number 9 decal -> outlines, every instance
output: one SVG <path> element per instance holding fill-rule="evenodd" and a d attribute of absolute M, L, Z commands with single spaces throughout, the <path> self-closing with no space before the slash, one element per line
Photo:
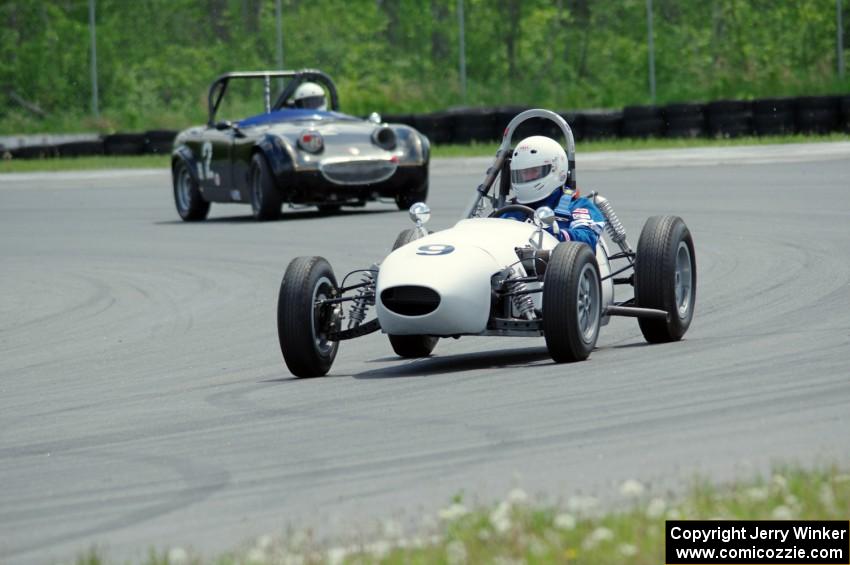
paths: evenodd
<path fill-rule="evenodd" d="M 419 247 L 416 253 L 417 255 L 430 256 L 444 255 L 453 252 L 455 248 L 451 245 L 437 244 L 431 244 L 429 245 L 424 245 Z"/>

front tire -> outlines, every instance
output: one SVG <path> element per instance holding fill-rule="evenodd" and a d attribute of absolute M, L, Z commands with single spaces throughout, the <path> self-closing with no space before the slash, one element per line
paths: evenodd
<path fill-rule="evenodd" d="M 272 172 L 264 155 L 258 153 L 253 156 L 251 166 L 251 202 L 253 215 L 256 220 L 261 221 L 274 220 L 280 217 L 282 201 L 280 192 L 277 187 Z"/>
<path fill-rule="evenodd" d="M 639 326 L 648 343 L 662 343 L 680 340 L 688 329 L 693 316 L 696 292 L 696 267 L 693 241 L 689 230 L 682 219 L 676 216 L 654 216 L 647 220 L 640 235 L 635 260 L 635 302 L 638 307 L 661 309 L 668 312 L 668 320 L 639 319 Z"/>
<path fill-rule="evenodd" d="M 337 293 L 338 287 L 332 268 L 323 257 L 297 257 L 289 265 L 284 275 L 280 289 L 277 310 L 277 323 L 280 347 L 285 362 L 291 373 L 298 377 L 313 377 L 325 375 L 330 369 L 338 350 L 339 342 L 326 339 L 328 331 L 338 329 L 333 306 L 316 307 L 314 303 L 324 298 L 330 298 Z"/>
<path fill-rule="evenodd" d="M 173 190 L 176 210 L 183 221 L 201 221 L 207 217 L 210 207 L 210 203 L 203 199 L 198 183 L 191 174 L 186 163 L 181 160 L 177 160 L 173 167 Z"/>
<path fill-rule="evenodd" d="M 406 358 L 420 358 L 427 357 L 431 354 L 439 339 L 438 337 L 423 335 L 396 335 L 388 334 L 388 338 L 395 353 L 401 357 Z M 420 238 L 422 234 L 416 229 L 408 229 L 402 231 L 398 236 L 392 247 L 393 251 L 407 244 Z"/>
<path fill-rule="evenodd" d="M 543 329 L 548 350 L 554 361 L 558 363 L 586 360 L 595 346 L 599 333 L 602 297 L 599 271 L 595 256 L 587 244 L 575 242 L 562 242 L 552 250 L 544 277 L 543 296 Z"/>
<path fill-rule="evenodd" d="M 396 194 L 395 199 L 397 206 L 399 210 L 407 210 L 414 204 L 418 202 L 426 202 L 428 196 L 429 184 L 427 173 L 421 181 L 411 189 L 402 189 L 402 191 Z"/>

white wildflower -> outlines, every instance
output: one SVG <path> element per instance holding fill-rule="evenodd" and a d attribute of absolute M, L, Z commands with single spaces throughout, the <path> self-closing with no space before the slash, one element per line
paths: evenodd
<path fill-rule="evenodd" d="M 645 487 L 638 480 L 630 479 L 623 482 L 620 487 L 620 494 L 625 497 L 630 498 L 635 498 L 639 497 L 644 493 Z"/>
<path fill-rule="evenodd" d="M 528 499 L 528 497 L 525 491 L 519 488 L 514 488 L 509 492 L 508 496 L 508 500 L 511 504 L 520 505 L 526 503 Z"/>
<path fill-rule="evenodd" d="M 290 545 L 293 549 L 298 550 L 307 543 L 308 539 L 306 532 L 299 530 L 293 533 L 289 541 Z"/>
<path fill-rule="evenodd" d="M 651 519 L 656 519 L 661 517 L 664 515 L 666 508 L 666 503 L 664 499 L 656 497 L 651 500 L 648 504 L 646 510 L 646 516 Z"/>
<path fill-rule="evenodd" d="M 467 508 L 463 505 L 459 503 L 453 503 L 448 507 L 440 510 L 438 514 L 440 519 L 444 521 L 453 521 L 467 514 L 468 512 Z"/>
<path fill-rule="evenodd" d="M 348 549 L 341 547 L 335 547 L 327 550 L 327 561 L 328 565 L 342 565 L 345 559 L 348 554 Z"/>
<path fill-rule="evenodd" d="M 502 501 L 490 514 L 489 519 L 494 528 L 498 533 L 503 534 L 509 530 L 511 526 L 511 515 L 510 517 L 511 506 L 506 501 Z"/>
<path fill-rule="evenodd" d="M 790 520 L 793 518 L 793 514 L 792 510 L 788 507 L 784 505 L 775 507 L 771 515 L 773 520 Z"/>
<path fill-rule="evenodd" d="M 380 560 L 387 556 L 392 548 L 391 544 L 385 540 L 378 540 L 366 546 L 366 551 L 371 554 L 375 557 Z"/>
<path fill-rule="evenodd" d="M 787 479 L 782 475 L 778 474 L 774 474 L 771 481 L 774 487 L 781 491 L 786 490 L 787 486 Z"/>
<path fill-rule="evenodd" d="M 768 492 L 766 488 L 762 487 L 752 487 L 747 489 L 745 494 L 749 500 L 756 502 L 765 501 L 768 497 Z"/>
<path fill-rule="evenodd" d="M 596 527 L 583 542 L 583 547 L 587 549 L 593 548 L 602 542 L 611 541 L 614 537 L 613 533 L 610 529 L 603 527 Z"/>
<path fill-rule="evenodd" d="M 245 559 L 247 563 L 257 564 L 260 563 L 264 563 L 266 560 L 266 555 L 265 551 L 259 548 L 255 547 L 248 551 Z"/>
<path fill-rule="evenodd" d="M 786 505 L 792 508 L 799 508 L 799 500 L 796 496 L 792 494 L 787 494 L 784 501 Z"/>
<path fill-rule="evenodd" d="M 637 555 L 639 549 L 635 545 L 626 543 L 620 545 L 618 549 L 620 554 L 626 557 L 631 557 Z"/>
<path fill-rule="evenodd" d="M 400 524 L 394 520 L 388 519 L 383 522 L 382 526 L 383 532 L 385 537 L 392 539 L 400 538 L 402 534 L 402 529 Z"/>
<path fill-rule="evenodd" d="M 459 540 L 452 540 L 446 547 L 446 557 L 449 565 L 462 565 L 467 562 L 468 556 L 465 544 Z"/>
<path fill-rule="evenodd" d="M 835 505 L 835 498 L 833 490 L 830 484 L 822 484 L 819 491 L 819 500 L 821 504 L 829 510 L 834 509 Z"/>
<path fill-rule="evenodd" d="M 531 554 L 537 557 L 539 557 L 546 553 L 547 549 L 546 545 L 541 539 L 536 536 L 531 536 L 531 537 L 528 543 L 528 548 Z"/>
<path fill-rule="evenodd" d="M 189 559 L 188 552 L 181 547 L 172 547 L 167 553 L 167 560 L 170 565 L 183 565 L 187 563 Z"/>
<path fill-rule="evenodd" d="M 591 496 L 576 496 L 568 499 L 567 504 L 567 509 L 575 513 L 585 513 L 595 508 L 598 503 L 597 499 Z"/>
<path fill-rule="evenodd" d="M 563 530 L 571 530 L 575 528 L 576 524 L 576 520 L 574 516 L 568 513 L 560 513 L 555 516 L 553 524 L 557 528 Z"/>

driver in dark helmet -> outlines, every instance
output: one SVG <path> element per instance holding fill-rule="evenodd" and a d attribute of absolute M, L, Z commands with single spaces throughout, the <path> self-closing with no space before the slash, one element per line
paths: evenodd
<path fill-rule="evenodd" d="M 591 200 L 580 196 L 579 191 L 571 189 L 567 184 L 568 162 L 566 153 L 559 143 L 552 139 L 544 136 L 531 136 L 520 141 L 513 153 L 510 164 L 511 184 L 515 197 L 515 202 L 536 209 L 546 206 L 553 210 L 557 220 L 550 229 L 556 237 L 561 241 L 575 241 L 587 243 L 595 252 L 596 244 L 605 224 L 604 215 Z M 527 217 L 521 212 L 507 212 L 502 217 L 524 221 Z"/>

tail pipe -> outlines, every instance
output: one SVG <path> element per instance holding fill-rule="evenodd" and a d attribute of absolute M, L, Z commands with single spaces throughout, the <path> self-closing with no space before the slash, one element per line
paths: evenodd
<path fill-rule="evenodd" d="M 626 231 L 609 201 L 594 191 L 591 195 L 592 201 L 596 204 L 606 219 L 606 228 L 612 241 L 616 243 L 623 252 L 631 254 L 633 252 L 628 243 L 626 235 Z"/>

